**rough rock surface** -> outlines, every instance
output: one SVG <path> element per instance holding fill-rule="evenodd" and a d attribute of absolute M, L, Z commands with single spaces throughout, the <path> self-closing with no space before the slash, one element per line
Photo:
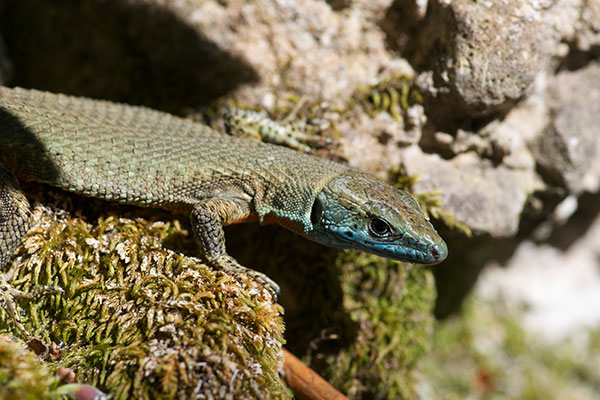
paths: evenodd
<path fill-rule="evenodd" d="M 588 0 L 583 8 L 580 19 L 578 32 L 576 38 L 576 45 L 578 50 L 585 51 L 594 51 L 597 56 L 599 52 L 598 46 L 600 46 L 600 0 Z"/>
<path fill-rule="evenodd" d="M 460 154 L 451 161 L 445 160 L 436 155 L 422 154 L 415 148 L 411 148 L 403 153 L 405 166 L 409 175 L 418 175 L 420 179 L 415 188 L 422 193 L 440 189 L 443 205 L 453 211 L 455 219 L 467 225 L 476 233 L 487 232 L 496 237 L 509 237 L 517 232 L 519 218 L 528 196 L 535 189 L 535 177 L 531 170 L 510 168 L 505 166 L 493 166 L 491 162 L 482 162 L 474 152 Z"/>
<path fill-rule="evenodd" d="M 553 118 L 550 124 L 535 144 L 536 159 L 539 164 L 557 184 L 567 187 L 570 193 L 579 193 L 585 190 L 592 192 L 597 191 L 600 187 L 600 63 L 593 63 L 584 68 L 576 71 L 563 71 L 551 79 L 548 90 L 547 101 Z"/>
<path fill-rule="evenodd" d="M 224 3 L 215 1 L 201 2 L 180 2 L 176 8 L 182 15 L 189 16 L 188 20 L 218 45 L 244 57 L 258 71 L 262 85 L 242 89 L 244 99 L 268 109 L 274 108 L 274 88 L 284 88 L 299 96 L 331 102 L 337 105 L 344 104 L 359 84 L 376 80 L 379 69 L 392 58 L 385 48 L 382 34 L 378 29 L 372 13 L 383 5 L 377 3 L 359 2 L 353 7 L 336 12 L 326 1 L 303 0 L 293 2 L 281 1 L 261 1 L 250 4 L 244 1 L 235 0 Z"/>
<path fill-rule="evenodd" d="M 574 49 L 598 54 L 599 6 L 597 1 L 565 0 L 552 2 L 516 0 L 497 2 L 488 1 L 476 2 L 465 0 L 453 1 L 437 0 L 430 2 L 417 27 L 413 26 L 414 36 L 407 38 L 402 28 L 386 30 L 391 41 L 408 54 L 414 66 L 422 71 L 423 88 L 429 95 L 434 106 L 430 113 L 436 120 L 464 123 L 473 118 L 487 118 L 506 113 L 516 102 L 527 95 L 536 76 L 557 61 L 556 57 L 564 57 L 569 49 L 560 41 L 572 43 Z M 405 20 L 386 21 L 388 26 L 394 23 L 402 25 Z M 396 2 L 395 7 L 405 9 L 407 5 Z M 406 18 L 406 11 L 400 15 Z"/>
<path fill-rule="evenodd" d="M 524 96 L 538 73 L 548 62 L 553 50 L 551 46 L 555 36 L 540 14 L 528 1 L 514 0 L 499 2 L 475 2 L 467 0 L 451 1 L 434 1 L 430 3 L 427 15 L 423 21 L 426 27 L 417 34 L 412 56 L 419 68 L 433 74 L 433 86 L 427 88 L 438 108 L 435 117 L 442 120 L 486 117 L 505 112 L 518 100 Z"/>
<path fill-rule="evenodd" d="M 528 15 L 520 15 L 524 1 L 495 2 L 485 3 L 466 1 L 451 2 L 457 24 L 453 47 L 453 54 L 449 54 L 453 62 L 448 71 L 448 82 L 451 82 L 451 89 L 467 105 L 470 116 L 487 115 L 520 98 L 531 84 L 547 47 L 544 42 L 547 35 L 539 21 Z"/>

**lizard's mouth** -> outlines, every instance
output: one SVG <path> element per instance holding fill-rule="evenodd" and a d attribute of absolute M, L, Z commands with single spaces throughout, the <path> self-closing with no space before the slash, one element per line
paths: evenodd
<path fill-rule="evenodd" d="M 324 237 L 322 236 L 315 241 L 331 247 L 360 250 L 383 257 L 403 262 L 433 265 L 440 263 L 447 257 L 448 250 L 445 242 L 439 236 L 422 239 L 415 239 L 405 235 L 399 240 L 388 242 L 361 239 L 353 235 L 352 236 L 331 232 Z"/>
<path fill-rule="evenodd" d="M 373 242 L 359 245 L 360 249 L 373 254 L 403 262 L 425 264 L 433 265 L 442 262 L 447 256 L 447 246 L 441 238 L 439 242 L 418 240 L 410 240 L 410 243 L 385 243 Z M 354 246 L 358 247 L 355 242 Z"/>

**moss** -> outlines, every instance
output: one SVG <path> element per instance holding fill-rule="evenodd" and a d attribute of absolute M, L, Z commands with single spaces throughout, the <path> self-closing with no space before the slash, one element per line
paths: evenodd
<path fill-rule="evenodd" d="M 326 374 L 331 380 L 354 398 L 384 399 L 414 398 L 414 381 L 413 376 L 417 362 L 427 351 L 429 346 L 428 332 L 432 322 L 431 312 L 435 296 L 433 280 L 430 271 L 421 266 L 384 260 L 375 256 L 357 252 L 342 252 L 337 260 L 341 276 L 345 309 L 349 311 L 351 319 L 358 327 L 353 343 L 337 354 L 328 356 Z"/>
<path fill-rule="evenodd" d="M 278 227 L 236 226 L 227 231 L 229 251 L 244 265 L 263 266 L 262 270 L 279 283 L 282 289 L 280 300 L 286 311 L 286 347 L 319 373 L 334 386 L 354 399 L 394 399 L 414 397 L 414 375 L 417 362 L 427 351 L 432 318 L 431 311 L 434 301 L 435 291 L 431 272 L 426 267 L 399 263 L 364 253 L 332 249 L 304 240 Z"/>
<path fill-rule="evenodd" d="M 120 217 L 102 210 L 88 223 L 83 215 L 73 216 L 72 198 L 57 197 L 54 201 L 45 199 L 52 209 L 37 205 L 34 212 L 38 221 L 17 251 L 13 267 L 16 272 L 13 284 L 28 292 L 36 285 L 52 285 L 63 289 L 65 294 L 53 294 L 23 305 L 25 313 L 23 321 L 27 329 L 40 339 L 61 345 L 62 358 L 47 365 L 52 369 L 62 366 L 73 369 L 80 381 L 94 385 L 118 399 L 133 398 L 187 398 L 193 393 L 219 397 L 226 395 L 239 399 L 254 398 L 289 398 L 278 375 L 282 360 L 283 326 L 280 307 L 272 303 L 269 294 L 247 277 L 241 277 L 242 284 L 232 277 L 203 265 L 197 260 L 166 249 L 164 243 L 184 248 L 189 236 L 176 220 L 153 222 L 149 219 Z M 4 312 L 0 315 L 0 326 L 4 332 L 14 334 Z M 96 210 L 102 209 L 107 203 L 92 201 Z M 126 209 L 119 209 L 119 216 L 127 213 Z"/>
<path fill-rule="evenodd" d="M 571 338 L 552 344 L 545 343 L 534 334 L 526 332 L 516 318 L 517 312 L 509 309 L 500 302 L 490 302 L 471 298 L 465 305 L 462 315 L 436 323 L 432 352 L 422 360 L 421 369 L 423 374 L 419 386 L 424 397 L 451 399 L 476 398 L 489 399 L 532 399 L 599 398 L 600 378 L 597 367 L 600 351 L 597 345 L 600 329 L 594 329 L 589 332 L 589 341 L 585 344 L 578 338 Z"/>
<path fill-rule="evenodd" d="M 405 75 L 398 76 L 392 76 L 382 80 L 373 85 L 358 88 L 354 95 L 354 101 L 358 104 L 372 117 L 381 112 L 387 112 L 398 121 L 403 121 L 403 114 L 411 105 L 423 103 L 423 97 L 416 85 L 413 78 Z"/>
<path fill-rule="evenodd" d="M 39 222 L 28 235 L 15 260 L 16 287 L 29 291 L 37 284 L 48 284 L 64 288 L 65 295 L 56 294 L 23 304 L 25 327 L 44 340 L 60 344 L 62 355 L 58 361 L 46 363 L 52 372 L 60 365 L 73 369 L 79 381 L 94 385 L 117 398 L 171 398 L 188 395 L 199 387 L 206 393 L 231 393 L 237 398 L 289 398 L 278 376 L 283 327 L 280 317 L 282 309 L 271 304 L 266 293 L 244 278 L 245 289 L 237 280 L 165 248 L 186 248 L 195 244 L 176 219 L 155 223 L 147 219 L 118 217 L 114 214 L 130 216 L 131 212 L 127 207 L 103 211 L 106 202 L 50 195 L 43 202 L 56 211 L 37 205 L 34 211 Z M 434 293 L 431 272 L 421 266 L 401 264 L 358 252 L 343 252 L 325 248 L 274 227 L 262 228 L 247 226 L 228 231 L 228 243 L 233 255 L 246 265 L 266 265 L 265 271 L 282 285 L 282 303 L 287 309 L 289 349 L 300 356 L 334 385 L 354 398 L 410 398 L 414 393 L 414 368 L 427 347 Z M 0 314 L 0 325 L 7 332 L 14 334 L 8 327 L 5 314 Z M 69 213 L 82 208 L 84 214 L 76 217 Z M 93 203 L 81 208 L 80 202 Z"/>
<path fill-rule="evenodd" d="M 58 379 L 51 373 L 47 367 L 42 364 L 34 353 L 26 349 L 21 343 L 10 340 L 5 334 L 0 337 L 0 399 L 40 400 L 61 398 L 56 395 L 55 390 L 58 384 Z"/>

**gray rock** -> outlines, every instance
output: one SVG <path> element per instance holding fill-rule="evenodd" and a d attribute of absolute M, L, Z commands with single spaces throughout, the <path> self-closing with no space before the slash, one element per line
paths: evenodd
<path fill-rule="evenodd" d="M 600 46 L 600 0 L 586 0 L 581 13 L 580 21 L 578 25 L 579 27 L 576 39 L 577 50 L 588 51 L 595 47 Z"/>
<path fill-rule="evenodd" d="M 549 82 L 547 102 L 551 110 L 552 120 L 542 136 L 533 144 L 536 160 L 548 177 L 555 183 L 565 187 L 571 192 L 576 194 L 585 191 L 597 191 L 600 185 L 600 63 L 595 63 L 581 70 L 561 72 Z"/>
<path fill-rule="evenodd" d="M 418 194 L 441 189 L 441 198 L 444 209 L 453 212 L 455 218 L 468 226 L 476 233 L 485 233 L 497 238 L 510 237 L 517 232 L 522 211 L 529 194 L 535 189 L 536 180 L 532 169 L 512 169 L 502 165 L 495 167 L 491 162 L 483 161 L 473 152 L 463 153 L 451 160 L 445 160 L 434 154 L 423 154 L 416 146 L 404 150 L 404 164 L 409 175 L 417 175 L 421 178 L 414 187 Z"/>
<path fill-rule="evenodd" d="M 489 113 L 521 97 L 532 82 L 538 69 L 542 56 L 545 32 L 538 21 L 514 14 L 514 8 L 519 6 L 520 1 L 494 2 L 491 7 L 479 2 L 459 1 L 453 3 L 454 15 L 457 21 L 453 64 L 448 72 L 451 76 L 453 88 L 468 107 L 471 115 L 476 116 Z"/>
<path fill-rule="evenodd" d="M 271 110 L 278 104 L 271 98 L 273 93 L 285 88 L 297 96 L 303 96 L 310 100 L 317 99 L 330 102 L 335 105 L 344 105 L 358 85 L 364 85 L 376 80 L 378 72 L 392 59 L 385 49 L 385 44 L 376 22 L 375 15 L 385 9 L 385 3 L 371 2 L 364 6 L 352 3 L 348 9 L 336 11 L 325 1 L 299 0 L 295 1 L 258 1 L 250 4 L 244 1 L 223 2 L 211 1 L 195 1 L 199 6 L 192 7 L 183 2 L 174 2 L 182 15 L 190 15 L 190 21 L 212 41 L 221 47 L 243 56 L 259 73 L 261 84 L 244 87 L 238 93 L 243 101 Z"/>
<path fill-rule="evenodd" d="M 528 6 L 529 2 L 522 0 L 510 0 L 499 2 L 476 2 L 465 0 L 447 2 L 439 0 L 431 3 L 426 21 L 427 27 L 419 32 L 412 59 L 427 71 L 433 71 L 433 80 L 435 87 L 425 87 L 432 97 L 431 113 L 437 118 L 443 120 L 459 120 L 486 117 L 505 112 L 526 94 L 536 75 L 548 61 L 551 52 L 550 47 L 555 41 L 550 26 L 544 23 L 539 12 Z"/>

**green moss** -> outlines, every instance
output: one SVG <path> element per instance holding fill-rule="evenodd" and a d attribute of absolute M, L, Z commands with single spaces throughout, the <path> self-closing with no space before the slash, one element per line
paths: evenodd
<path fill-rule="evenodd" d="M 423 266 L 402 264 L 359 252 L 335 250 L 304 240 L 278 227 L 238 226 L 227 231 L 229 251 L 244 265 L 264 267 L 263 271 L 282 286 L 280 301 L 286 311 L 286 347 L 337 388 L 354 399 L 389 399 L 412 398 L 415 392 L 413 376 L 417 362 L 427 350 L 432 319 L 431 312 L 434 303 L 435 291 L 431 272 Z"/>
<path fill-rule="evenodd" d="M 403 118 L 403 114 L 411 105 L 423 103 L 423 97 L 414 82 L 414 78 L 404 75 L 399 76 L 393 76 L 382 80 L 374 85 L 362 87 L 358 88 L 354 95 L 354 101 L 358 104 L 372 117 L 381 112 L 387 112 L 395 119 L 400 122 Z"/>
<path fill-rule="evenodd" d="M 52 368 L 63 366 L 74 370 L 79 381 L 94 385 L 118 399 L 133 398 L 185 398 L 195 393 L 219 397 L 228 393 L 237 399 L 262 398 L 267 394 L 273 398 L 289 398 L 277 373 L 282 362 L 281 353 L 283 326 L 280 307 L 271 302 L 270 295 L 251 279 L 242 276 L 242 284 L 230 276 L 202 265 L 197 260 L 166 249 L 164 243 L 184 248 L 189 236 L 176 221 L 156 222 L 140 218 L 125 218 L 102 212 L 89 223 L 81 216 L 75 217 L 62 209 L 73 211 L 70 198 L 64 201 L 59 197 L 50 209 L 40 206 L 35 209 L 38 222 L 17 251 L 14 263 L 16 287 L 29 292 L 36 285 L 52 285 L 63 289 L 65 294 L 53 294 L 23 305 L 25 327 L 41 340 L 61 344 L 62 358 L 48 365 Z M 0 314 L 1 331 L 14 334 L 4 312 Z"/>
<path fill-rule="evenodd" d="M 600 335 L 600 329 L 590 331 L 588 345 L 576 338 L 564 340 L 555 344 L 546 344 L 532 333 L 527 333 L 515 317 L 515 310 L 510 310 L 500 302 L 489 302 L 471 298 L 466 304 L 462 314 L 436 324 L 432 352 L 422 360 L 421 369 L 423 374 L 419 386 L 429 398 L 457 399 L 470 398 L 495 399 L 530 399 L 599 398 L 600 378 L 597 367 L 600 353 L 596 340 Z"/>
<path fill-rule="evenodd" d="M 22 343 L 12 341 L 7 337 L 0 336 L 0 399 L 40 400 L 51 399 L 59 399 L 55 391 L 58 384 L 58 379 L 51 373 L 47 367 L 43 365 L 32 351 L 26 349 Z"/>
<path fill-rule="evenodd" d="M 272 305 L 262 289 L 245 280 L 246 289 L 234 279 L 165 248 L 194 247 L 193 241 L 177 221 L 153 222 L 140 218 L 123 218 L 102 210 L 95 217 L 74 217 L 61 209 L 80 209 L 59 196 L 54 200 L 45 200 L 55 211 L 36 205 L 36 215 L 41 221 L 28 235 L 16 258 L 17 287 L 30 291 L 36 283 L 63 287 L 65 294 L 54 294 L 23 305 L 25 327 L 44 340 L 61 344 L 62 358 L 47 365 L 54 371 L 59 365 L 73 369 L 79 381 L 94 385 L 117 398 L 171 398 L 188 395 L 202 382 L 202 391 L 213 393 L 222 390 L 235 394 L 235 398 L 289 397 L 277 375 L 281 361 L 279 351 L 282 341 L 281 308 Z M 228 243 L 233 255 L 246 265 L 265 265 L 267 273 L 282 285 L 282 303 L 287 309 L 289 349 L 300 356 L 334 385 L 354 398 L 410 398 L 414 393 L 414 370 L 417 361 L 427 349 L 434 290 L 430 272 L 421 266 L 401 264 L 358 252 L 341 252 L 306 241 L 275 227 L 263 228 L 246 226 L 227 231 Z M 13 335 L 5 315 L 0 313 L 0 326 Z M 128 215 L 127 208 L 114 211 L 121 215 Z"/>
<path fill-rule="evenodd" d="M 433 306 L 435 294 L 432 276 L 429 270 L 418 265 L 404 264 L 357 252 L 342 252 L 337 260 L 341 275 L 345 309 L 349 311 L 350 317 L 358 328 L 352 344 L 337 354 L 328 356 L 326 374 L 333 382 L 355 398 L 397 399 L 414 397 L 414 381 L 413 376 L 417 362 L 427 351 L 429 346 L 428 332 L 432 321 L 431 311 Z"/>

